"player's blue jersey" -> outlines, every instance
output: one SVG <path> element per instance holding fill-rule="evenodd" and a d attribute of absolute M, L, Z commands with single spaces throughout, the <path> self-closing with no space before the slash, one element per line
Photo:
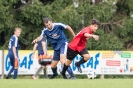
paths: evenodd
<path fill-rule="evenodd" d="M 42 40 L 37 42 L 38 45 L 37 50 L 38 48 L 38 55 L 41 55 L 39 54 L 43 55 L 44 54 L 42 44 L 42 42 L 46 42 L 46 38 L 44 37 L 43 36 Z"/>
<path fill-rule="evenodd" d="M 14 46 L 16 49 L 16 54 L 18 57 L 18 48 L 19 50 L 18 43 L 18 36 L 17 38 L 14 34 L 13 36 L 11 36 L 8 47 L 8 55 L 13 58 L 14 58 L 13 49 Z"/>
<path fill-rule="evenodd" d="M 66 25 L 61 23 L 53 23 L 53 28 L 50 30 L 47 29 L 49 28 L 44 28 L 41 35 L 44 36 L 46 36 L 48 40 L 51 44 L 54 49 L 55 50 L 59 50 L 62 44 L 63 44 L 68 41 L 67 40 L 65 33 L 64 35 L 64 30 L 66 29 Z"/>

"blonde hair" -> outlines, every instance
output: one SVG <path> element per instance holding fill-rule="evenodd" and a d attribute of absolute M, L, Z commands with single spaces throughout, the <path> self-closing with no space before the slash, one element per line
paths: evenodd
<path fill-rule="evenodd" d="M 16 30 L 22 31 L 22 29 L 20 28 L 15 28 L 14 32 L 15 31 L 18 31 Z"/>

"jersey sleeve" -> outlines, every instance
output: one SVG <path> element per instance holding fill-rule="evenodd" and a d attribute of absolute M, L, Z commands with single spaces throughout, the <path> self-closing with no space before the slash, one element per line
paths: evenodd
<path fill-rule="evenodd" d="M 62 27 L 62 29 L 66 29 L 66 26 L 68 26 L 62 23 L 56 23 Z"/>
<path fill-rule="evenodd" d="M 45 35 L 45 31 L 46 29 L 45 27 L 42 31 L 41 36 L 44 36 Z"/>
<path fill-rule="evenodd" d="M 17 47 L 18 43 L 17 45 L 18 41 L 18 38 L 16 37 L 12 37 L 13 42 L 12 40 L 12 46 L 13 46 Z"/>

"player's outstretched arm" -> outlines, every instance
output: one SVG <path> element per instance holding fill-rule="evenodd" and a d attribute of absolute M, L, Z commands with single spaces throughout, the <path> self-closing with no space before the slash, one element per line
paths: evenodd
<path fill-rule="evenodd" d="M 71 27 L 67 25 L 66 28 L 67 29 L 68 29 L 70 33 L 71 33 L 74 38 L 75 36 L 75 34 Z"/>
<path fill-rule="evenodd" d="M 41 40 L 42 40 L 43 36 L 42 35 L 38 37 L 32 41 L 32 45 L 33 44 Z"/>
<path fill-rule="evenodd" d="M 99 40 L 99 36 L 97 35 L 86 33 L 83 35 L 88 38 L 89 38 L 93 37 L 95 40 Z"/>

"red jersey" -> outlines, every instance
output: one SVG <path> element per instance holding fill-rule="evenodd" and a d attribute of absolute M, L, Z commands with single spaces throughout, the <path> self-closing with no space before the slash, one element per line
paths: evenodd
<path fill-rule="evenodd" d="M 74 38 L 69 44 L 69 46 L 68 44 L 69 48 L 75 51 L 81 52 L 86 46 L 87 40 L 88 38 L 83 35 L 86 33 L 93 34 L 92 29 L 91 31 L 90 27 L 86 27 L 82 29 Z"/>

